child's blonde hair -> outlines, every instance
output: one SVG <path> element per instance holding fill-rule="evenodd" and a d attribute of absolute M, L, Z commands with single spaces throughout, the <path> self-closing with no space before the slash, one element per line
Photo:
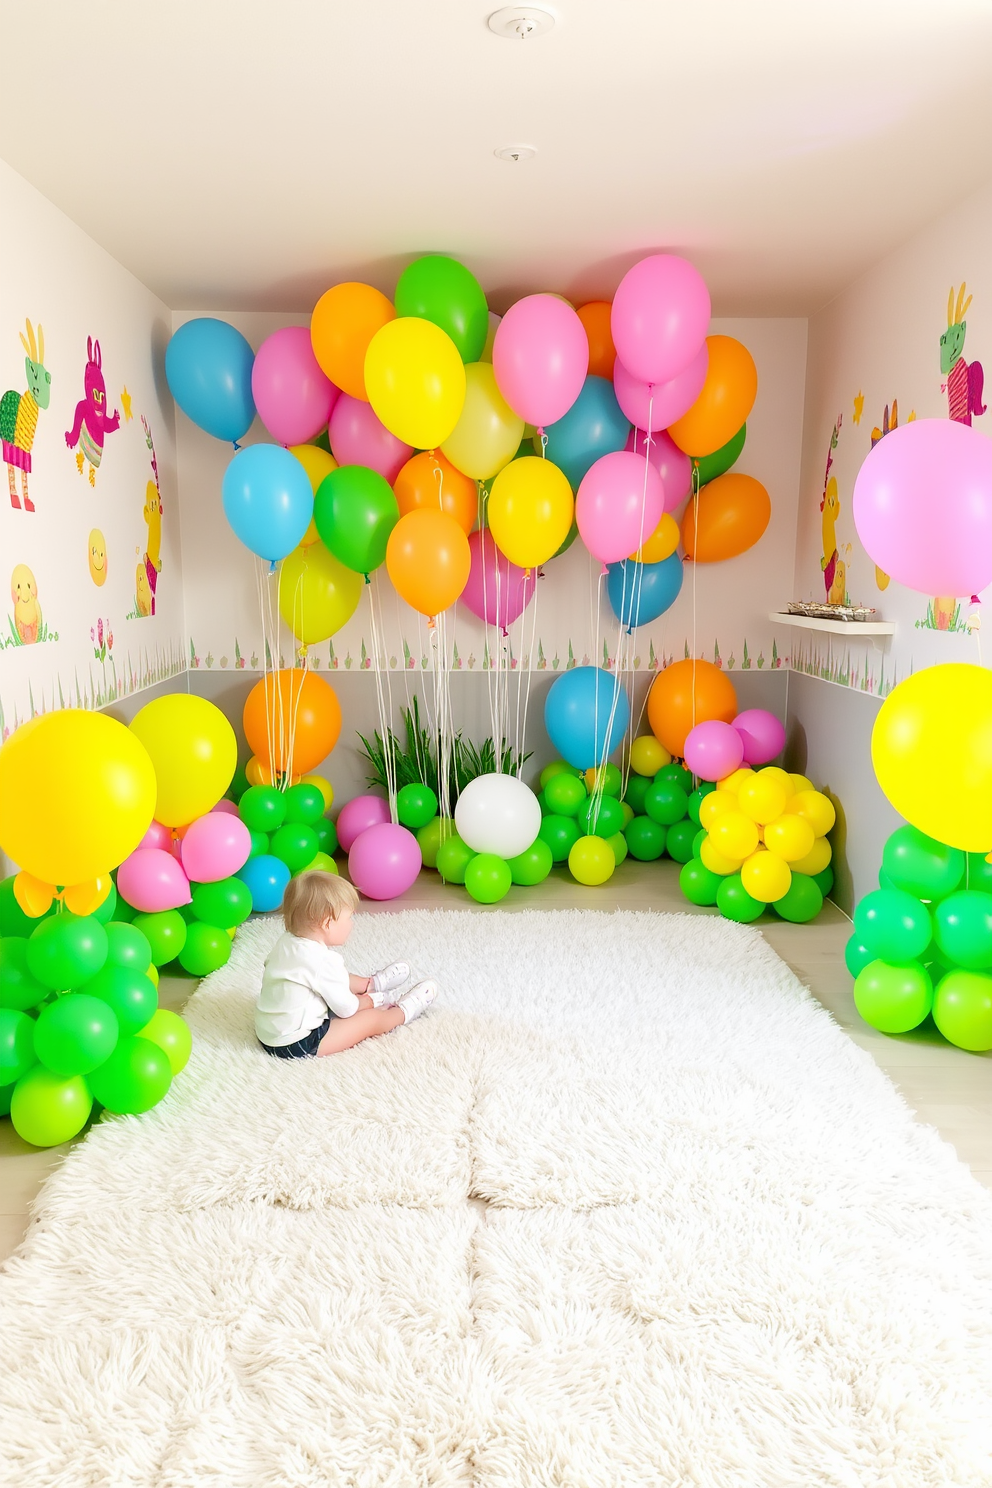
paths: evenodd
<path fill-rule="evenodd" d="M 360 897 L 352 884 L 334 874 L 319 870 L 302 872 L 288 883 L 283 900 L 283 913 L 286 929 L 292 934 L 300 936 L 331 919 L 338 919 L 345 909 L 356 910 Z"/>

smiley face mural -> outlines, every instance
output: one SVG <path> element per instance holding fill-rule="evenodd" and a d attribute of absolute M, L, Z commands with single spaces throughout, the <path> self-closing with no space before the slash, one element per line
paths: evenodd
<path fill-rule="evenodd" d="M 107 574 L 107 556 L 106 543 L 103 532 L 98 529 L 92 529 L 89 534 L 87 542 L 87 549 L 88 563 L 90 576 L 95 585 L 101 587 L 106 582 Z"/>

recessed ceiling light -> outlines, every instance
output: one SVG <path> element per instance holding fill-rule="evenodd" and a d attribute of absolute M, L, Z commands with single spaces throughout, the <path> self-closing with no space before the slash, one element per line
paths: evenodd
<path fill-rule="evenodd" d="M 535 148 L 527 145 L 512 145 L 494 150 L 496 157 L 506 161 L 518 162 L 535 157 L 537 152 Z"/>
<path fill-rule="evenodd" d="M 488 19 L 488 27 L 493 33 L 506 39 L 519 40 L 526 40 L 549 32 L 555 26 L 555 17 L 546 10 L 521 6 L 506 6 L 494 12 Z"/>

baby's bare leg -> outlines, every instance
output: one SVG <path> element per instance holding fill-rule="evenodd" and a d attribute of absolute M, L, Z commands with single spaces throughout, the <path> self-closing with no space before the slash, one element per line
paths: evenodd
<path fill-rule="evenodd" d="M 367 976 L 361 976 L 354 974 L 349 974 L 349 987 L 352 993 L 358 996 L 369 993 L 372 985 L 372 978 Z"/>
<path fill-rule="evenodd" d="M 385 1033 L 405 1022 L 402 1008 L 390 1006 L 377 1009 L 364 1009 L 347 1018 L 334 1018 L 316 1051 L 320 1057 L 351 1048 L 364 1039 Z"/>

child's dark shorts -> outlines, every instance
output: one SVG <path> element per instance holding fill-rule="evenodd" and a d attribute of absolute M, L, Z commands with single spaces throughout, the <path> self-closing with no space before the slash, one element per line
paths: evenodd
<path fill-rule="evenodd" d="M 265 1051 L 278 1058 L 287 1059 L 296 1059 L 316 1056 L 321 1039 L 327 1032 L 334 1014 L 329 1014 L 322 1024 L 307 1034 L 304 1038 L 285 1046 L 267 1046 L 259 1040 L 260 1045 Z"/>

